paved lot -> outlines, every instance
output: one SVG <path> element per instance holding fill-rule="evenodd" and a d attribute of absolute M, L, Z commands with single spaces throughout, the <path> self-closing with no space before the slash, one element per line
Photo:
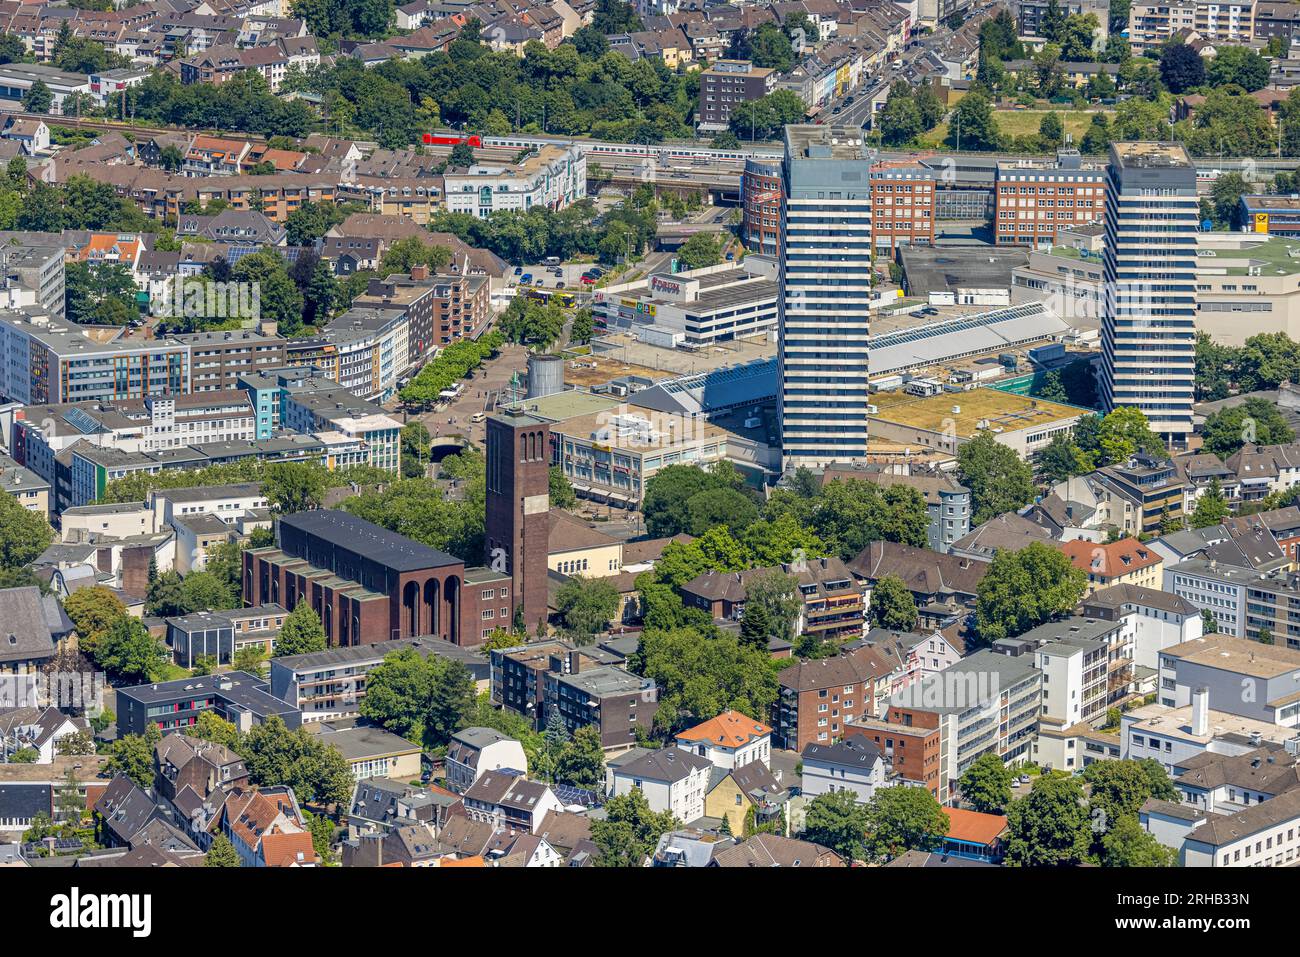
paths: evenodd
<path fill-rule="evenodd" d="M 489 411 L 494 407 L 496 394 L 503 391 L 508 393 L 512 376 L 517 370 L 522 381 L 526 373 L 526 350 L 517 344 L 507 343 L 495 359 L 488 360 L 465 383 L 465 390 L 460 397 L 444 410 L 405 415 L 403 421 L 422 421 L 433 437 L 452 435 L 464 437 L 472 444 L 483 448 L 486 428 L 485 423 L 472 423 L 471 418 L 478 411 Z M 390 409 L 398 409 L 394 399 L 389 404 Z"/>

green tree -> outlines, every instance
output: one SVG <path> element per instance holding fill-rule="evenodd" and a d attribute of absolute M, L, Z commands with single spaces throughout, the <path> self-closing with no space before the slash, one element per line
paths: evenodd
<path fill-rule="evenodd" d="M 43 516 L 20 505 L 12 495 L 0 495 L 0 569 L 11 570 L 27 565 L 43 552 L 54 537 L 53 530 Z"/>
<path fill-rule="evenodd" d="M 301 654 L 324 650 L 327 645 L 325 632 L 320 618 L 307 601 L 300 601 L 286 618 L 279 635 L 275 641 L 275 653 L 277 657 Z"/>
<path fill-rule="evenodd" d="M 1132 868 L 1165 867 L 1176 866 L 1178 856 L 1172 849 L 1165 846 L 1143 828 L 1135 814 L 1128 814 L 1118 820 L 1102 838 L 1100 859 L 1103 866 Z"/>
<path fill-rule="evenodd" d="M 972 525 L 980 525 L 1001 514 L 1018 510 L 1032 501 L 1035 493 L 1032 468 L 1019 458 L 1013 449 L 997 441 L 991 432 L 982 431 L 973 439 L 961 445 L 958 451 L 958 468 L 962 477 L 962 483 L 971 490 L 973 510 Z"/>
<path fill-rule="evenodd" d="M 983 754 L 970 765 L 960 778 L 961 797 L 980 813 L 1001 814 L 1012 801 L 1011 783 L 1014 775 L 997 754 L 991 751 Z"/>
<path fill-rule="evenodd" d="M 24 111 L 31 113 L 48 114 L 53 104 L 53 94 L 43 80 L 36 79 L 21 99 L 21 104 Z"/>
<path fill-rule="evenodd" d="M 868 851 L 877 862 L 891 860 L 907 850 L 933 851 L 938 849 L 949 829 L 949 818 L 927 788 L 901 785 L 877 789 L 867 807 L 869 827 Z"/>
<path fill-rule="evenodd" d="M 168 660 L 168 652 L 162 641 L 152 635 L 140 620 L 129 616 L 116 619 L 94 645 L 92 656 L 95 663 L 107 673 L 112 683 L 130 685 L 146 683 L 158 678 Z"/>
<path fill-rule="evenodd" d="M 237 867 L 241 866 L 238 854 L 229 838 L 222 834 L 218 834 L 214 839 L 205 857 L 205 867 Z"/>
<path fill-rule="evenodd" d="M 867 806 L 858 803 L 854 792 L 847 790 L 819 794 L 808 803 L 805 814 L 804 839 L 829 848 L 849 862 L 863 858 L 867 852 L 867 838 L 872 826 L 872 820 Z"/>
<path fill-rule="evenodd" d="M 717 265 L 722 261 L 722 245 L 719 234 L 699 232 L 687 239 L 678 250 L 677 257 L 680 266 L 688 270 Z"/>
<path fill-rule="evenodd" d="M 103 586 L 96 585 L 75 590 L 64 602 L 64 609 L 77 631 L 80 649 L 87 654 L 92 653 L 97 643 L 117 621 L 129 615 L 126 607 L 113 591 Z"/>
<path fill-rule="evenodd" d="M 618 614 L 621 604 L 621 599 L 617 590 L 607 578 L 577 575 L 571 577 L 560 586 L 555 595 L 556 608 L 565 626 L 581 640 L 589 640 L 599 632 L 608 629 L 610 621 Z"/>
<path fill-rule="evenodd" d="M 772 631 L 771 622 L 766 606 L 762 604 L 746 602 L 742 617 L 739 635 L 739 640 L 742 645 L 766 651 Z"/>
<path fill-rule="evenodd" d="M 660 689 L 660 705 L 655 715 L 655 725 L 665 731 L 678 731 L 730 709 L 753 715 L 766 715 L 777 697 L 777 683 L 772 660 L 766 651 L 741 645 L 736 636 L 722 635 L 706 640 L 698 628 L 688 627 L 664 631 L 650 630 L 643 633 L 641 643 L 629 662 L 630 669 L 635 673 L 655 680 Z"/>
<path fill-rule="evenodd" d="M 1258 52 L 1246 46 L 1216 46 L 1216 55 L 1211 59 L 1206 73 L 1208 83 L 1216 88 L 1234 84 L 1249 92 L 1263 89 L 1268 83 L 1270 75 L 1270 61 Z"/>
<path fill-rule="evenodd" d="M 992 104 L 988 96 L 978 89 L 971 89 L 958 103 L 949 122 L 946 144 L 951 148 L 981 151 L 994 151 L 1001 148 L 1003 138 L 993 115 Z"/>
<path fill-rule="evenodd" d="M 1035 542 L 1017 552 L 1001 551 L 994 558 L 977 588 L 976 623 L 981 642 L 989 644 L 1004 638 L 1017 636 L 1075 607 L 1086 589 L 1087 576 L 1058 549 L 1043 542 Z"/>
<path fill-rule="evenodd" d="M 604 818 L 591 820 L 591 839 L 598 849 L 596 864 L 601 867 L 640 867 L 653 851 L 660 837 L 680 825 L 670 812 L 653 812 L 640 788 L 634 788 L 626 794 L 610 798 L 606 804 Z"/>
<path fill-rule="evenodd" d="M 181 576 L 172 569 L 162 573 L 148 586 L 146 598 L 146 610 L 151 616 L 170 617 L 185 614 L 185 601 Z"/>
<path fill-rule="evenodd" d="M 1159 60 L 1160 77 L 1171 93 L 1178 95 L 1203 84 L 1206 77 L 1205 65 L 1200 55 L 1193 48 L 1182 42 L 1168 43 L 1161 53 Z"/>
<path fill-rule="evenodd" d="M 325 477 L 320 471 L 295 463 L 276 463 L 265 467 L 263 491 L 268 501 L 278 513 L 285 514 L 319 508 L 327 487 Z"/>
<path fill-rule="evenodd" d="M 154 775 L 153 764 L 153 747 L 155 742 L 151 742 L 148 735 L 134 735 L 128 734 L 120 737 L 109 746 L 105 771 L 111 776 L 124 775 L 143 788 L 152 788 Z M 150 725 L 154 730 L 156 739 L 160 739 L 156 725 Z"/>
<path fill-rule="evenodd" d="M 804 599 L 795 576 L 782 571 L 772 570 L 750 576 L 746 581 L 745 616 L 761 608 L 765 622 L 762 648 L 767 649 L 766 639 L 768 634 L 790 642 L 794 639 L 797 623 L 804 606 Z M 745 641 L 744 621 L 740 638 Z"/>
<path fill-rule="evenodd" d="M 236 753 L 240 752 L 241 735 L 236 725 L 211 711 L 205 711 L 200 713 L 189 732 L 191 736 L 223 746 Z"/>
<path fill-rule="evenodd" d="M 581 788 L 598 791 L 603 790 L 605 778 L 604 750 L 598 725 L 590 724 L 579 728 L 561 748 L 555 770 L 557 780 Z"/>
<path fill-rule="evenodd" d="M 743 480 L 733 467 L 705 469 L 691 465 L 670 465 L 655 473 L 646 481 L 643 509 L 647 532 L 654 537 L 670 537 L 687 531 L 691 527 L 688 506 L 690 499 L 698 493 L 714 489 L 740 489 Z"/>
<path fill-rule="evenodd" d="M 1245 445 L 1282 445 L 1294 441 L 1295 435 L 1274 403 L 1252 396 L 1242 404 L 1221 410 L 1208 416 L 1202 431 L 1203 448 L 1224 460 Z"/>
<path fill-rule="evenodd" d="M 1048 149 L 1054 149 L 1060 146 L 1064 139 L 1064 126 L 1058 113 L 1053 111 L 1045 114 L 1040 122 L 1039 136 L 1043 146 Z"/>
<path fill-rule="evenodd" d="M 871 592 L 871 622 L 878 627 L 901 631 L 910 631 L 916 627 L 919 615 L 914 596 L 903 581 L 896 576 L 888 575 L 877 580 Z"/>
<path fill-rule="evenodd" d="M 592 312 L 589 307 L 584 307 L 575 311 L 570 326 L 570 343 L 583 344 L 590 342 L 594 334 L 595 326 Z"/>
<path fill-rule="evenodd" d="M 551 466 L 549 472 L 549 502 L 552 508 L 569 509 L 575 508 L 577 504 L 577 497 L 572 485 L 559 466 Z"/>
<path fill-rule="evenodd" d="M 1080 779 L 1060 774 L 1045 774 L 1038 777 L 1029 795 L 1012 802 L 1007 812 L 1008 828 L 1005 863 L 1009 866 L 1037 867 L 1076 866 L 1087 859 L 1093 831 Z"/>
<path fill-rule="evenodd" d="M 1197 498 L 1196 507 L 1189 520 L 1190 528 L 1197 529 L 1217 526 L 1230 516 L 1230 510 L 1218 479 L 1214 478 L 1204 492 Z"/>

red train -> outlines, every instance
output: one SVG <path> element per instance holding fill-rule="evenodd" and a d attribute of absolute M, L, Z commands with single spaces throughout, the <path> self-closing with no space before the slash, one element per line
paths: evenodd
<path fill-rule="evenodd" d="M 467 143 L 475 148 L 481 148 L 483 144 L 480 135 L 464 135 L 451 132 L 446 133 L 427 133 L 423 134 L 422 140 L 425 145 L 449 145 L 453 146 L 463 143 Z"/>

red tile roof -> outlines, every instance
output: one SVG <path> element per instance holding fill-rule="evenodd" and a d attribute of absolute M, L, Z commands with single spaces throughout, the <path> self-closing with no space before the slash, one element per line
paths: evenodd
<path fill-rule="evenodd" d="M 677 741 L 682 744 L 705 741 L 719 747 L 739 748 L 771 733 L 771 728 L 737 711 L 730 710 L 678 734 Z"/>

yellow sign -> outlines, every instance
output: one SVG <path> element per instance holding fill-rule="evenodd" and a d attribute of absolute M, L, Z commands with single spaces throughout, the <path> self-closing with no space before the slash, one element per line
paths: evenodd
<path fill-rule="evenodd" d="M 1259 213 L 1254 215 L 1254 231 L 1257 233 L 1269 233 L 1269 217 L 1267 213 Z"/>

